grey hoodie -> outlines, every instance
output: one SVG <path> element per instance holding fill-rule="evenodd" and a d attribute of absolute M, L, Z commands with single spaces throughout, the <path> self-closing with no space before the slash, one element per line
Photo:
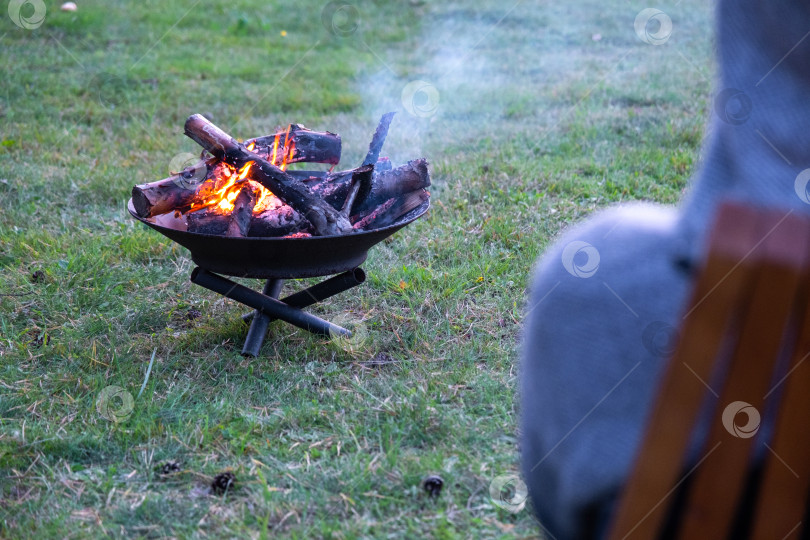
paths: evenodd
<path fill-rule="evenodd" d="M 538 262 L 527 306 L 520 382 L 522 467 L 534 508 L 543 526 L 558 540 L 602 535 L 640 442 L 660 373 L 672 346 L 690 286 L 690 269 L 699 265 L 718 202 L 729 198 L 760 206 L 786 208 L 810 214 L 810 144 L 810 4 L 794 1 L 721 0 L 717 5 L 716 20 L 720 81 L 712 103 L 714 110 L 705 144 L 705 158 L 680 209 L 638 204 L 615 206 L 570 229 Z"/>

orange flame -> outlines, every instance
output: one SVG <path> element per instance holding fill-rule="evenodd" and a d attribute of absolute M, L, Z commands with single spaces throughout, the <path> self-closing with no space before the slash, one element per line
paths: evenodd
<path fill-rule="evenodd" d="M 287 165 L 293 160 L 294 155 L 295 145 L 294 141 L 291 141 L 288 148 L 289 150 L 284 156 L 281 163 L 280 168 L 282 171 L 286 170 Z"/>
<path fill-rule="evenodd" d="M 241 181 L 245 179 L 249 173 L 250 169 L 254 163 L 255 162 L 252 161 L 248 162 L 240 169 L 239 174 L 237 178 L 237 181 Z"/>
<path fill-rule="evenodd" d="M 224 213 L 233 212 L 235 200 L 241 190 L 241 185 L 237 186 L 248 176 L 250 169 L 254 162 L 251 161 L 245 164 L 238 172 L 235 179 L 231 173 L 231 178 L 224 187 L 219 190 L 215 195 L 220 195 L 220 200 L 216 203 L 215 207 Z"/>
<path fill-rule="evenodd" d="M 233 211 L 235 200 L 242 188 L 246 185 L 253 189 L 256 195 L 256 203 L 254 207 L 254 214 L 258 214 L 268 209 L 277 207 L 283 204 L 270 190 L 249 178 L 251 169 L 254 162 L 250 161 L 237 171 L 234 167 L 222 161 L 214 170 L 211 179 L 214 186 L 222 182 L 221 186 L 201 197 L 199 202 L 192 203 L 189 211 L 197 211 L 205 208 L 209 208 L 219 213 L 227 214 Z M 266 158 L 270 162 L 284 171 L 294 158 L 295 150 L 295 143 L 289 137 L 292 126 L 288 125 L 284 134 L 284 144 L 280 146 L 282 133 L 277 133 L 274 138 L 272 148 Z M 246 147 L 248 151 L 253 151 L 257 148 L 255 142 L 251 142 Z"/>

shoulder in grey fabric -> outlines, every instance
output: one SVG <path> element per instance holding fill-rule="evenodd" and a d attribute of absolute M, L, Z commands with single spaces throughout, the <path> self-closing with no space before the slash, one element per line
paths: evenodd
<path fill-rule="evenodd" d="M 713 104 L 721 113 L 713 115 L 703 163 L 680 210 L 649 205 L 628 205 L 611 208 L 568 231 L 538 262 L 527 303 L 520 385 L 522 468 L 539 521 L 559 540 L 582 537 L 593 531 L 601 537 L 607 516 L 628 474 L 639 444 L 661 370 L 671 347 L 671 338 L 691 285 L 685 267 L 697 264 L 718 203 L 725 199 L 741 200 L 753 205 L 783 207 L 810 213 L 805 169 L 810 166 L 810 5 L 802 2 L 722 1 L 718 3 L 716 18 L 720 81 Z M 729 93 L 724 89 L 735 89 L 745 114 L 732 122 L 722 114 Z"/>
<path fill-rule="evenodd" d="M 629 471 L 633 454 L 641 439 L 644 422 L 659 370 L 669 352 L 678 310 L 684 299 L 687 285 L 686 272 L 677 264 L 674 237 L 677 216 L 673 210 L 647 205 L 633 205 L 609 209 L 566 234 L 557 245 L 548 251 L 538 266 L 528 307 L 520 393 L 521 397 L 523 471 L 541 522 L 559 538 L 578 538 L 594 502 L 610 497 Z"/>

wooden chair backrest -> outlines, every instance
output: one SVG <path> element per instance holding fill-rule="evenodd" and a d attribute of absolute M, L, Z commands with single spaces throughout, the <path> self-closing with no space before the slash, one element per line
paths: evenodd
<path fill-rule="evenodd" d="M 720 539 L 728 538 L 777 539 L 802 537 L 810 487 L 810 361 L 805 361 L 810 355 L 810 220 L 791 211 L 766 211 L 728 203 L 722 206 L 710 236 L 708 255 L 696 278 L 690 300 L 682 320 L 678 344 L 663 374 L 640 449 L 610 530 L 611 539 L 639 538 Z M 708 419 L 708 433 L 702 441 L 694 440 L 699 421 Z M 759 432 L 761 419 L 773 427 Z M 757 446 L 761 449 L 758 460 L 752 459 Z M 757 438 L 763 438 L 770 432 L 763 448 Z"/>

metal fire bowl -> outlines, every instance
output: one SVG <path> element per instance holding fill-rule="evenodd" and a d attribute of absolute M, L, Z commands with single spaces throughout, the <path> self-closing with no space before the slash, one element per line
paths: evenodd
<path fill-rule="evenodd" d="M 160 226 L 138 216 L 130 199 L 127 206 L 130 214 L 139 221 L 188 249 L 194 262 L 199 266 L 212 272 L 238 277 L 259 278 L 265 279 L 274 278 L 290 279 L 323 276 L 341 273 L 358 267 L 365 261 L 370 248 L 425 214 L 430 205 L 428 200 L 395 223 L 386 227 L 347 235 L 297 238 L 242 238 L 186 232 Z"/>

